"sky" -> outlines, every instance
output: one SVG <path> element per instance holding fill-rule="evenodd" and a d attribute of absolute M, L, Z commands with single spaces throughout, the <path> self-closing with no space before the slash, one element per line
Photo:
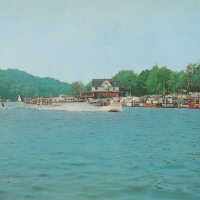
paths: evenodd
<path fill-rule="evenodd" d="M 166 66 L 177 71 L 185 69 L 187 64 L 200 62 L 200 0 L 89 0 L 0 0 L 0 69 L 15 68 L 22 70 L 37 76 L 45 77 L 49 76 L 66 82 L 81 81 L 85 83 L 94 78 L 110 78 L 120 70 L 128 69 L 133 70 L 138 73 L 145 69 L 150 69 L 153 65 Z"/>

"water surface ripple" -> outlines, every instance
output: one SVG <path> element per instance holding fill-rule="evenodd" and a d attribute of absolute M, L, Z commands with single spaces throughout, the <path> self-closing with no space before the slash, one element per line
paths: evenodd
<path fill-rule="evenodd" d="M 85 200 L 92 199 L 103 200 L 196 200 L 200 200 L 200 110 L 168 109 L 128 108 L 120 113 L 88 112 L 71 112 L 61 111 L 39 110 L 14 104 L 10 104 L 6 110 L 0 110 L 0 200 Z"/>

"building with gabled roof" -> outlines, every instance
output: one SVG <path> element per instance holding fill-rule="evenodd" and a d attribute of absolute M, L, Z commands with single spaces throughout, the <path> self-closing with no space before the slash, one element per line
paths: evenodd
<path fill-rule="evenodd" d="M 92 82 L 92 91 L 97 91 L 106 92 L 110 91 L 111 92 L 119 92 L 119 82 L 113 79 L 93 79 Z"/>
<path fill-rule="evenodd" d="M 112 79 L 93 79 L 91 83 L 91 91 L 86 93 L 84 93 L 80 96 L 87 98 L 85 97 L 100 98 L 108 98 L 119 97 L 120 87 L 119 81 Z"/>

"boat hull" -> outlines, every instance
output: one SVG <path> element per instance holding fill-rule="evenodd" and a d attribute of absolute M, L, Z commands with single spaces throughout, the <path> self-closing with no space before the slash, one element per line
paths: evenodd
<path fill-rule="evenodd" d="M 122 105 L 117 103 L 115 104 L 114 104 L 107 106 L 103 106 L 102 105 L 101 110 L 109 112 L 121 112 L 122 110 Z"/>

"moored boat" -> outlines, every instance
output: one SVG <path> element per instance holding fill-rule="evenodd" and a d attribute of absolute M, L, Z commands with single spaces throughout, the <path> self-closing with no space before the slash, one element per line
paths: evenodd
<path fill-rule="evenodd" d="M 20 95 L 18 95 L 18 100 L 16 101 L 21 102 L 22 102 L 22 99 Z"/>

